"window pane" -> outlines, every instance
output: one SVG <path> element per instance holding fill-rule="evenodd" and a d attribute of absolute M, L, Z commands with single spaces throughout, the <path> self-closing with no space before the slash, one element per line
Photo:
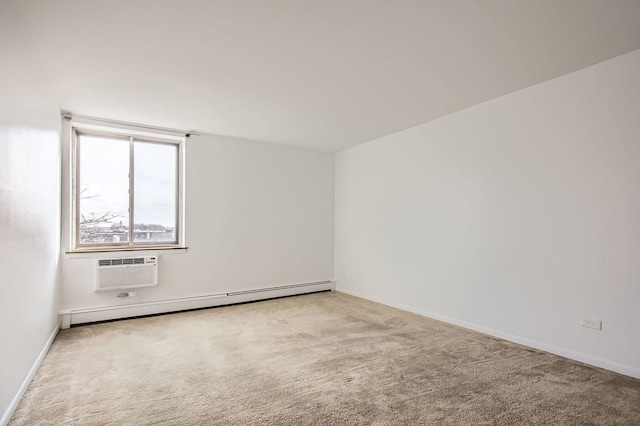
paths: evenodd
<path fill-rule="evenodd" d="M 80 159 L 79 164 L 80 168 L 79 233 L 80 244 L 104 244 L 128 242 L 129 204 L 129 139 L 80 134 L 78 138 Z"/>
<path fill-rule="evenodd" d="M 168 144 L 134 141 L 134 243 L 173 243 L 177 242 L 176 228 L 177 218 L 177 161 L 178 149 L 176 145 Z"/>

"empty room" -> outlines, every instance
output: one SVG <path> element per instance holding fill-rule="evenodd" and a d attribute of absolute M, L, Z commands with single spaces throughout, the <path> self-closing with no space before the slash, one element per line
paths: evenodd
<path fill-rule="evenodd" d="M 1 0 L 0 15 L 0 425 L 640 425 L 640 0 L 344 0 L 113 0 Z"/>

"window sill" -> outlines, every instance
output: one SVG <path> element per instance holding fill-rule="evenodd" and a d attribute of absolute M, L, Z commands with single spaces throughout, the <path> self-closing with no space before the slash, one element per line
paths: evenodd
<path fill-rule="evenodd" d="M 81 254 L 106 253 L 136 252 L 153 251 L 175 251 L 186 252 L 189 248 L 185 246 L 154 246 L 152 247 L 133 247 L 103 248 L 89 249 L 81 249 L 68 251 L 64 253 L 70 255 Z"/>

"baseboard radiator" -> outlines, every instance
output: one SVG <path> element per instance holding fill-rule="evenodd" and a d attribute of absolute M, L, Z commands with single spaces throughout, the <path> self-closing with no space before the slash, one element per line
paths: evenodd
<path fill-rule="evenodd" d="M 60 313 L 62 328 L 68 328 L 72 325 L 149 315 L 227 305 L 317 292 L 326 291 L 335 291 L 335 283 L 329 280 L 281 286 L 234 292 L 207 295 L 141 303 L 82 309 L 67 310 Z"/>

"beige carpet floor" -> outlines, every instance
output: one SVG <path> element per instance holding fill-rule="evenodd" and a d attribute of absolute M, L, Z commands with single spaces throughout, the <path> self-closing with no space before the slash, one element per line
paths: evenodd
<path fill-rule="evenodd" d="M 421 424 L 472 425 L 640 425 L 640 381 L 631 378 L 340 293 L 328 292 L 212 309 L 84 326 L 60 331 L 9 425 L 415 425 Z"/>

